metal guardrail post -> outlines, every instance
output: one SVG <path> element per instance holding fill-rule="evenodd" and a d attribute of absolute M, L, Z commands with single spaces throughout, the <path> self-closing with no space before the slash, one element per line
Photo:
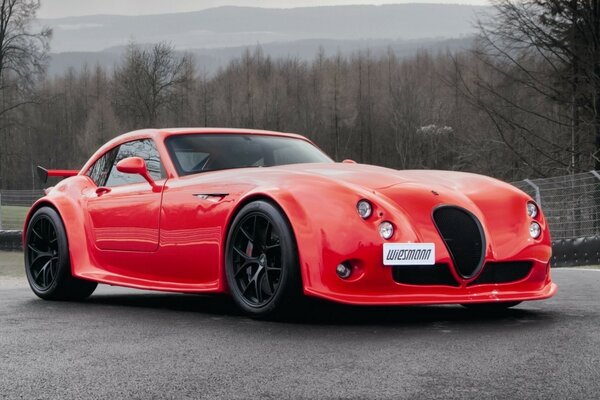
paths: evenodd
<path fill-rule="evenodd" d="M 597 237 L 600 237 L 599 232 L 600 234 L 600 206 L 599 202 L 600 198 L 600 187 L 598 186 L 597 186 L 594 191 L 595 213 L 595 217 L 594 226 L 596 230 L 595 231 Z M 591 170 L 590 172 L 599 182 L 600 180 L 600 174 L 599 172 L 595 170 Z"/>
<path fill-rule="evenodd" d="M 539 207 L 541 207 L 542 206 L 541 201 L 541 197 L 539 187 L 533 183 L 530 179 L 524 179 L 524 182 L 531 186 L 534 189 L 535 193 L 535 199 Z"/>

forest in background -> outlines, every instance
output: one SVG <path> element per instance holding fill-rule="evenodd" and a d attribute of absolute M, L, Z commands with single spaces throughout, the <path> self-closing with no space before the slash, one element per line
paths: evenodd
<path fill-rule="evenodd" d="M 192 55 L 179 53 L 169 44 L 141 45 L 132 43 L 112 72 L 93 65 L 76 72 L 73 68 L 61 76 L 49 77 L 43 73 L 44 59 L 51 42 L 51 32 L 36 32 L 36 42 L 26 41 L 32 37 L 25 22 L 35 16 L 35 0 L 2 0 L 2 7 L 30 4 L 29 13 L 21 13 L 22 23 L 12 27 L 14 36 L 23 40 L 21 59 L 10 53 L 0 56 L 0 189 L 39 188 L 34 166 L 78 169 L 100 145 L 119 134 L 139 128 L 182 127 L 244 127 L 303 133 L 339 162 L 347 158 L 398 169 L 429 168 L 477 172 L 511 181 L 529 177 L 555 176 L 598 168 L 598 141 L 600 93 L 598 82 L 600 63 L 597 31 L 589 39 L 574 30 L 582 17 L 598 18 L 592 29 L 600 29 L 598 7 L 583 15 L 558 11 L 525 8 L 509 0 L 497 3 L 496 11 L 507 18 L 480 24 L 481 34 L 472 50 L 432 53 L 423 51 L 409 58 L 398 58 L 391 49 L 386 55 L 374 55 L 365 50 L 348 56 L 318 51 L 310 62 L 292 58 L 271 58 L 258 47 L 248 51 L 215 74 L 206 74 Z M 534 28 L 544 29 L 563 41 L 541 39 L 527 44 L 523 39 Z M 525 17 L 534 11 L 536 28 L 523 23 L 510 27 L 515 15 Z M 12 25 L 1 23 L 6 13 L 0 13 L 0 37 L 6 38 Z M 579 44 L 588 39 L 592 42 L 579 52 Z M 596 1 L 582 3 L 598 6 Z"/>

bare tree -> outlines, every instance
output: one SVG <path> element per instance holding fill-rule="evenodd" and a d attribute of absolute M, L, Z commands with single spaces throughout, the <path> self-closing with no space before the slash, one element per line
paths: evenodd
<path fill-rule="evenodd" d="M 7 78 L 11 73 L 23 82 L 30 83 L 33 77 L 37 74 L 44 71 L 49 47 L 49 43 L 52 33 L 51 29 L 45 27 L 38 31 L 33 29 L 33 23 L 40 5 L 40 0 L 0 0 L 0 76 Z M 3 83 L 0 89 L 5 88 Z"/>
<path fill-rule="evenodd" d="M 481 19 L 479 23 L 480 38 L 476 52 L 480 68 L 473 79 L 465 79 L 463 88 L 473 103 L 485 111 L 493 122 L 501 139 L 526 163 L 539 174 L 550 174 L 564 170 L 575 172 L 592 168 L 600 168 L 600 98 L 600 0 L 496 0 L 492 14 Z M 480 91 L 476 94 L 473 90 L 475 86 Z"/>
<path fill-rule="evenodd" d="M 521 179 L 538 167 L 543 174 L 563 167 L 522 144 L 524 132 L 514 132 L 500 117 L 514 117 L 511 123 L 536 128 L 535 134 L 561 142 L 562 147 L 554 149 L 545 143 L 541 148 L 568 165 L 570 158 L 568 128 L 547 123 L 543 125 L 532 112 L 522 112 L 507 101 L 495 101 L 485 84 L 520 106 L 537 107 L 551 115 L 570 114 L 567 105 L 559 106 L 550 98 L 532 95 L 528 87 L 502 75 L 491 61 L 469 52 L 433 55 L 423 50 L 414 56 L 399 58 L 390 49 L 387 54 L 363 52 L 348 56 L 339 52 L 329 57 L 321 50 L 311 63 L 294 57 L 273 60 L 259 51 L 250 51 L 212 74 L 202 73 L 203 66 L 168 46 L 148 47 L 132 45 L 113 74 L 98 68 L 71 69 L 62 75 L 45 78 L 34 90 L 43 102 L 20 107 L 18 125 L 6 130 L 0 148 L 4 156 L 2 167 L 15 172 L 3 175 L 3 187 L 20 188 L 30 186 L 33 162 L 66 168 L 77 168 L 100 145 L 116 135 L 131 129 L 154 126 L 201 125 L 275 129 L 303 133 L 337 159 L 351 158 L 394 168 L 425 168 L 460 169 L 489 174 L 506 179 Z M 499 120 L 507 141 L 498 139 L 495 124 Z M 490 110 L 477 105 L 476 100 L 497 107 Z M 460 95 L 459 90 L 472 92 L 471 98 Z M 506 143 L 514 144 L 516 152 L 511 152 Z"/>
<path fill-rule="evenodd" d="M 189 55 L 185 54 L 181 56 L 177 55 L 172 45 L 165 43 L 159 43 L 147 49 L 135 44 L 130 45 L 126 54 L 124 63 L 115 70 L 113 84 L 116 110 L 119 115 L 129 117 L 131 128 L 142 127 L 153 127 L 157 125 L 161 112 L 167 105 L 175 100 L 173 95 L 178 86 L 184 85 L 190 78 L 190 65 L 192 61 Z"/>
<path fill-rule="evenodd" d="M 5 159 L 10 157 L 13 152 L 8 145 L 11 139 L 7 136 L 15 136 L 8 131 L 18 115 L 14 114 L 20 106 L 33 102 L 33 95 L 31 91 L 36 78 L 44 71 L 51 32 L 49 28 L 34 29 L 33 22 L 40 5 L 39 0 L 0 0 L 0 172 L 6 165 Z M 0 186 L 5 185 L 0 180 Z"/>

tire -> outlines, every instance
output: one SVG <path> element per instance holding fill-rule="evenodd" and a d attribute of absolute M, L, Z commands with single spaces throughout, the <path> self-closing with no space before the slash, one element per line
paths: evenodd
<path fill-rule="evenodd" d="M 302 296 L 301 282 L 296 242 L 289 222 L 284 214 L 274 205 L 266 201 L 258 200 L 245 205 L 234 218 L 227 236 L 225 255 L 226 276 L 230 292 L 237 306 L 248 315 L 255 318 L 278 318 L 290 313 L 297 305 Z"/>
<path fill-rule="evenodd" d="M 35 212 L 27 227 L 24 252 L 26 276 L 33 292 L 39 297 L 46 300 L 79 300 L 89 297 L 97 287 L 97 283 L 72 277 L 68 243 L 65 229 L 59 214 L 51 207 L 42 207 Z"/>
<path fill-rule="evenodd" d="M 462 304 L 463 307 L 474 310 L 479 311 L 496 311 L 505 310 L 509 308 L 513 307 L 521 303 L 521 301 L 516 301 L 512 302 L 505 302 L 483 303 L 478 303 Z"/>

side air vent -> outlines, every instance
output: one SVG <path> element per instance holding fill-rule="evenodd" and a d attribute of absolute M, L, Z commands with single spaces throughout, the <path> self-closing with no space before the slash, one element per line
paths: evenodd
<path fill-rule="evenodd" d="M 484 260 L 485 242 L 484 236 L 479 221 L 469 212 L 461 208 L 450 206 L 445 206 L 436 209 L 433 214 L 434 221 L 444 241 L 453 260 L 454 266 L 459 275 L 466 279 L 470 278 L 476 275 L 480 269 Z"/>

